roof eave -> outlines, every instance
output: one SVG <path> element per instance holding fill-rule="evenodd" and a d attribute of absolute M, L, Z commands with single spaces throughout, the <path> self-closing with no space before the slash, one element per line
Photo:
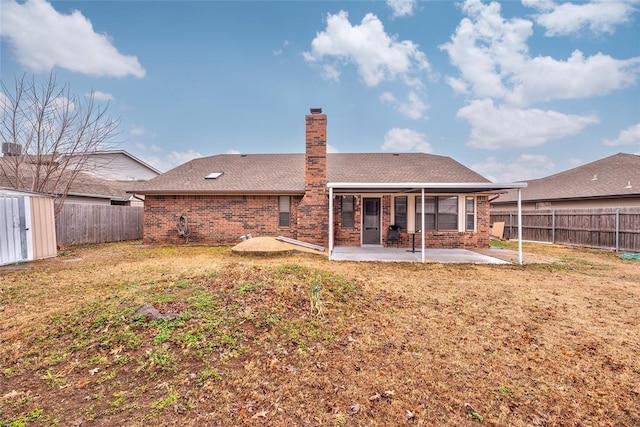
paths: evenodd
<path fill-rule="evenodd" d="M 555 202 L 576 201 L 595 200 L 612 199 L 616 199 L 635 198 L 640 197 L 640 193 L 634 193 L 636 194 L 612 195 L 584 196 L 580 197 L 551 198 L 546 198 L 528 199 L 522 198 L 522 202 L 534 203 L 543 202 Z M 517 199 L 502 200 L 498 199 L 491 204 L 512 204 L 517 202 Z"/>
<path fill-rule="evenodd" d="M 410 191 L 425 190 L 429 190 L 473 193 L 474 192 L 492 192 L 513 189 L 521 189 L 527 187 L 527 183 L 522 182 L 516 183 L 469 182 L 451 182 L 447 183 L 435 182 L 412 182 L 390 183 L 379 183 L 369 182 L 365 183 L 347 182 L 329 182 L 326 187 L 336 190 L 354 190 L 373 191 L 377 190 L 381 191 L 402 190 Z"/>
<path fill-rule="evenodd" d="M 184 190 L 130 190 L 126 193 L 144 195 L 166 195 L 170 196 L 181 195 L 210 195 L 214 196 L 217 195 L 232 196 L 261 195 L 304 195 L 304 191 L 288 190 L 262 190 L 242 191 L 238 190 L 220 191 Z"/>

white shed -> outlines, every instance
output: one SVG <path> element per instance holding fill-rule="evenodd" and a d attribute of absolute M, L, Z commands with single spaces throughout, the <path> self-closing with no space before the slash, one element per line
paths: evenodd
<path fill-rule="evenodd" d="M 57 256 L 57 248 L 55 228 L 54 203 L 54 198 L 50 196 L 41 194 L 0 188 L 0 265 L 18 263 Z"/>

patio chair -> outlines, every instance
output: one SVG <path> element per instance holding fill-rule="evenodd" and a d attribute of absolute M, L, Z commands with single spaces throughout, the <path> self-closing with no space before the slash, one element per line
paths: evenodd
<path fill-rule="evenodd" d="M 394 242 L 396 243 L 397 247 L 399 247 L 400 236 L 400 232 L 401 228 L 399 226 L 395 225 L 390 225 L 388 229 L 387 238 L 387 244 Z"/>

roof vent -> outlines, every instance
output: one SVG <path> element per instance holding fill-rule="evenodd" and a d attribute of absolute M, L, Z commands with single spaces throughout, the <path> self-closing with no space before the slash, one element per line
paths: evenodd
<path fill-rule="evenodd" d="M 631 189 L 632 187 L 631 183 L 629 180 L 628 183 L 624 188 L 627 189 Z"/>
<path fill-rule="evenodd" d="M 222 172 L 213 172 L 206 176 L 205 175 L 205 179 L 216 179 L 222 175 L 224 173 Z"/>
<path fill-rule="evenodd" d="M 322 108 L 310 108 L 311 115 L 312 114 L 322 114 Z"/>
<path fill-rule="evenodd" d="M 591 178 L 591 181 L 597 181 L 598 177 L 597 179 L 597 174 L 594 174 L 593 178 Z"/>
<path fill-rule="evenodd" d="M 240 157 L 247 157 L 247 154 L 240 154 Z"/>

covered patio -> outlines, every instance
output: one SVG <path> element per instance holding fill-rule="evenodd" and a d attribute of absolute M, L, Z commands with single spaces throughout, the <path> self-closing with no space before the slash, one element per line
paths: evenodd
<path fill-rule="evenodd" d="M 510 262 L 497 258 L 464 249 L 424 249 L 424 259 L 422 250 L 413 251 L 401 248 L 374 246 L 365 245 L 356 247 L 338 246 L 333 248 L 331 259 L 337 261 L 393 262 L 458 263 L 483 264 L 510 264 Z"/>
<path fill-rule="evenodd" d="M 472 251 L 463 249 L 435 249 L 429 248 L 424 233 L 418 230 L 426 230 L 425 224 L 425 193 L 438 194 L 476 194 L 497 193 L 509 189 L 517 189 L 518 235 L 518 263 L 523 265 L 521 233 L 521 217 L 522 213 L 521 194 L 521 189 L 526 187 L 527 183 L 460 182 L 456 183 L 426 182 L 328 182 L 329 198 L 329 233 L 328 250 L 329 260 L 344 261 L 386 261 L 409 262 L 454 262 L 508 264 L 508 262 Z M 334 245 L 334 196 L 342 194 L 350 194 L 355 192 L 361 194 L 374 193 L 399 194 L 417 194 L 420 202 L 420 218 L 416 222 L 413 245 L 414 250 L 408 251 L 404 248 L 381 247 L 383 245 L 339 246 Z M 420 241 L 414 238 L 416 233 L 420 234 Z"/>

